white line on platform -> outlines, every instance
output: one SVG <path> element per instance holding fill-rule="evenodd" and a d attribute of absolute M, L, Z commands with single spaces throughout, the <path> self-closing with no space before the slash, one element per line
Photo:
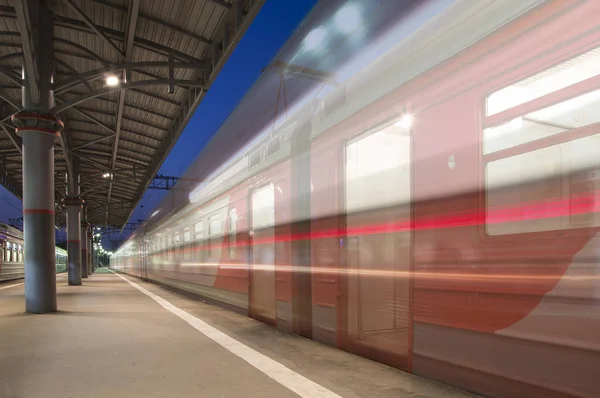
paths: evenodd
<path fill-rule="evenodd" d="M 24 283 L 25 282 L 20 282 L 22 283 L 19 283 L 7 286 L 0 287 L 0 290 L 2 290 L 17 286 L 23 285 Z"/>
<path fill-rule="evenodd" d="M 245 345 L 198 318 L 186 312 L 175 306 L 168 301 L 109 269 L 113 273 L 141 292 L 154 300 L 164 308 L 188 323 L 197 330 L 229 351 L 247 362 L 254 367 L 262 372 L 266 375 L 302 397 L 311 398 L 341 398 L 339 395 L 297 373 L 280 363 Z"/>

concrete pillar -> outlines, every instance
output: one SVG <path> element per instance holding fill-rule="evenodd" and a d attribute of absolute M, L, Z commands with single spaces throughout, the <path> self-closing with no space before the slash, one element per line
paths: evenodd
<path fill-rule="evenodd" d="M 49 112 L 54 105 L 54 95 L 52 89 L 54 69 L 53 36 L 54 28 L 52 11 L 47 7 L 47 2 L 23 2 L 19 4 L 31 18 L 26 22 L 32 34 L 36 54 L 34 61 L 37 67 L 37 75 L 28 76 L 24 70 L 33 68 L 23 68 L 22 79 L 22 100 L 23 110 L 10 117 L 18 135 L 22 137 L 23 187 L 23 207 L 25 282 L 25 303 L 26 311 L 32 313 L 43 313 L 57 311 L 56 288 L 55 226 L 54 178 L 54 140 L 64 126 L 62 122 Z"/>
<path fill-rule="evenodd" d="M 17 134 L 22 137 L 23 146 L 22 151 L 23 173 L 23 220 L 25 253 L 24 257 L 25 267 L 25 302 L 26 311 L 32 313 L 43 313 L 57 311 L 56 289 L 55 236 L 54 168 L 54 139 L 62 128 L 62 123 L 55 117 L 26 111 L 13 115 L 12 120 L 16 128 Z"/>
<path fill-rule="evenodd" d="M 88 264 L 89 274 L 92 274 L 94 270 L 91 253 L 92 247 L 92 230 L 91 226 L 88 225 L 87 238 L 87 245 L 88 250 L 87 254 L 88 258 Z"/>
<path fill-rule="evenodd" d="M 81 262 L 82 276 L 85 269 L 86 276 L 90 274 L 89 270 L 88 255 L 87 250 L 88 252 L 88 228 L 89 224 L 85 221 L 81 221 L 81 254 L 82 264 Z"/>
<path fill-rule="evenodd" d="M 67 219 L 67 247 L 68 261 L 68 281 L 69 285 L 81 285 L 82 281 L 82 258 L 81 253 L 82 241 L 82 237 L 80 233 L 81 213 L 83 201 L 80 197 L 66 197 L 63 201 L 64 206 L 66 207 Z"/>

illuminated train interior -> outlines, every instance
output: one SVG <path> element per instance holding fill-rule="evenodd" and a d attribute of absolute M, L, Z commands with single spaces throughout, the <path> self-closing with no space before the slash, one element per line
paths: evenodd
<path fill-rule="evenodd" d="M 287 112 L 254 132 L 254 138 L 197 186 L 175 208 L 161 207 L 110 259 L 113 270 L 196 294 L 277 327 L 473 393 L 496 397 L 600 397 L 600 237 L 600 156 L 600 2 L 567 0 L 437 1 L 388 3 L 407 10 L 387 31 L 353 49 L 336 68 L 337 84 L 308 83 L 299 73 L 287 77 L 289 86 L 309 84 Z M 369 16 L 368 1 L 331 2 L 299 31 L 276 59 L 316 70 L 328 67 L 345 47 L 335 35 L 355 37 Z M 264 76 L 217 134 L 226 134 L 251 123 L 247 118 Z M 340 13 L 356 23 L 355 31 L 335 26 Z M 202 159 L 183 177 L 200 178 Z"/>
<path fill-rule="evenodd" d="M 24 247 L 23 232 L 16 228 L 0 223 L 0 281 L 4 281 L 15 280 L 24 278 Z M 55 250 L 56 256 L 56 273 L 66 272 L 67 266 L 67 254 L 66 250 L 57 246 Z"/>

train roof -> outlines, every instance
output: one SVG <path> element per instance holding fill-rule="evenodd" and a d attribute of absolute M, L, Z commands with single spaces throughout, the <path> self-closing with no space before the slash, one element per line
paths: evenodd
<path fill-rule="evenodd" d="M 205 170 L 199 170 L 207 157 L 208 146 L 185 174 L 178 193 L 187 193 L 187 198 L 179 198 L 179 206 L 174 209 L 162 204 L 156 211 L 161 214 L 142 228 L 148 231 L 160 226 L 165 219 L 207 202 L 253 175 L 288 156 L 290 149 L 289 141 L 295 128 L 310 120 L 313 124 L 313 138 L 389 92 L 459 53 L 546 0 L 483 0 L 476 2 L 465 0 L 433 0 L 424 2 L 390 2 L 377 9 L 387 15 L 400 15 L 394 20 L 388 20 L 387 29 L 378 28 L 377 35 L 351 53 L 337 54 L 343 46 L 339 43 L 325 50 L 323 56 L 304 60 L 303 67 L 321 71 L 324 65 L 326 75 L 339 80 L 317 81 L 297 78 L 299 74 L 293 74 L 289 81 L 301 86 L 289 109 L 273 122 L 273 112 L 257 99 L 270 93 L 268 87 L 279 83 L 279 72 L 261 77 L 217 133 L 215 138 L 234 134 L 245 126 L 254 133 L 254 138 L 250 140 L 198 184 L 195 176 L 205 176 Z M 297 54 L 303 50 L 303 42 L 309 33 L 325 26 L 327 21 L 333 19 L 336 11 L 330 4 L 325 10 L 316 10 L 277 55 L 276 60 L 299 62 Z M 252 116 L 269 114 L 269 123 L 251 123 Z M 336 102 L 336 108 L 329 112 L 323 112 L 325 104 Z M 337 62 L 322 60 L 328 57 L 337 58 Z M 370 15 L 371 20 L 378 21 L 377 15 Z M 369 0 L 357 2 L 366 6 Z"/>
<path fill-rule="evenodd" d="M 16 228 L 6 224 L 2 223 L 0 223 L 0 238 L 8 236 L 9 237 L 17 238 L 22 240 L 23 238 L 23 232 L 20 230 Z"/>

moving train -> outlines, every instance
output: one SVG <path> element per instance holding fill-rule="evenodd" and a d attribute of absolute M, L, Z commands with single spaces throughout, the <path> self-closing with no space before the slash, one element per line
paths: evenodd
<path fill-rule="evenodd" d="M 600 183 L 600 1 L 559 0 L 439 1 L 407 2 L 392 46 L 324 94 L 311 96 L 265 136 L 251 144 L 190 193 L 189 202 L 143 226 L 111 257 L 111 266 L 121 272 L 192 292 L 272 325 L 458 388 L 491 397 L 599 397 L 600 389 Z M 330 20 L 351 5 L 369 10 L 365 1 L 337 1 Z M 401 37 L 397 32 L 424 13 L 428 20 Z M 317 29 L 328 29 L 328 18 L 320 18 Z M 433 5 L 440 7 L 436 13 L 425 12 Z"/>
<path fill-rule="evenodd" d="M 0 222 L 0 282 L 24 278 L 24 247 L 23 232 L 18 229 Z M 67 251 L 57 246 L 55 250 L 56 260 L 56 273 L 66 272 L 67 266 Z"/>

